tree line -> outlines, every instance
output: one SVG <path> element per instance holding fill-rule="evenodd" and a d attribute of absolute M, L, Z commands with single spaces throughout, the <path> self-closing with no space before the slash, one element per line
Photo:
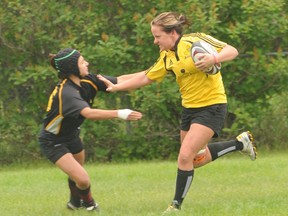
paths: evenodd
<path fill-rule="evenodd" d="M 287 53 L 288 49 L 288 6 L 285 0 L 270 1 L 266 0 L 237 1 L 227 0 L 208 0 L 204 2 L 193 0 L 182 1 L 178 0 L 170 1 L 159 0 L 143 1 L 116 0 L 98 1 L 86 0 L 82 1 L 30 0 L 2 0 L 0 7 L 0 81 L 1 85 L 0 110 L 0 162 L 7 163 L 28 160 L 32 158 L 42 159 L 37 142 L 37 136 L 44 116 L 48 98 L 57 80 L 57 76 L 49 64 L 48 55 L 66 47 L 78 48 L 88 61 L 90 72 L 115 76 L 147 69 L 156 61 L 159 53 L 158 47 L 153 46 L 153 38 L 150 32 L 150 21 L 158 14 L 165 11 L 173 11 L 185 14 L 191 22 L 185 33 L 196 32 L 203 32 L 211 35 L 236 47 L 241 55 L 232 62 L 222 64 L 222 74 L 228 97 L 228 113 L 227 120 L 220 139 L 232 139 L 240 132 L 247 129 L 252 131 L 258 148 L 274 149 L 286 147 L 288 123 Z M 86 121 L 82 127 L 82 134 L 89 161 L 121 161 L 163 159 L 176 159 L 179 146 L 179 121 L 181 110 L 178 88 L 173 77 L 169 75 L 162 83 L 151 85 L 131 92 L 101 93 L 95 101 L 94 107 L 108 109 L 132 108 L 144 112 L 144 118 L 138 122 L 105 121 L 91 122 Z"/>

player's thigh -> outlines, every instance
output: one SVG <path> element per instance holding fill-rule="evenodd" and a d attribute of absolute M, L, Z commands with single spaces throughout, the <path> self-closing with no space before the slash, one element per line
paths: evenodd
<path fill-rule="evenodd" d="M 83 166 L 85 162 L 85 152 L 83 149 L 81 152 L 74 154 L 73 155 L 73 156 L 77 162 L 81 164 Z"/>
<path fill-rule="evenodd" d="M 60 159 L 55 162 L 56 166 L 58 167 L 77 183 L 81 185 L 85 185 L 89 183 L 89 177 L 87 172 L 86 171 L 79 162 L 75 159 L 71 153 L 66 153 L 68 154 L 63 155 Z"/>
<path fill-rule="evenodd" d="M 180 131 L 180 135 L 181 145 L 183 141 L 186 136 L 186 134 L 189 132 L 187 131 L 182 130 Z"/>
<path fill-rule="evenodd" d="M 187 154 L 187 153 L 192 155 L 194 156 L 198 153 L 200 149 L 205 148 L 209 141 L 213 136 L 214 135 L 214 131 L 210 128 L 206 126 L 196 123 L 192 123 L 189 130 L 186 134 L 184 138 L 181 146 L 180 153 Z"/>

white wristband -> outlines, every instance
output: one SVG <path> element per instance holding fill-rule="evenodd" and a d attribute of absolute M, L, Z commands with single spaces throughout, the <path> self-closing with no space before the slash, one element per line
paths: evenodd
<path fill-rule="evenodd" d="M 121 109 L 119 110 L 118 111 L 118 118 L 120 118 L 126 120 L 128 117 L 132 112 L 132 110 L 128 109 Z"/>

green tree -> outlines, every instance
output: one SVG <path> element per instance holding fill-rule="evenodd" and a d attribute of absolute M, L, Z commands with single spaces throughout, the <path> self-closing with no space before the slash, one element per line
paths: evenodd
<path fill-rule="evenodd" d="M 153 45 L 153 38 L 150 32 L 150 23 L 154 16 L 164 11 L 177 11 L 186 15 L 192 23 L 186 32 L 204 32 L 235 46 L 241 53 L 236 60 L 223 64 L 222 72 L 229 100 L 229 113 L 222 138 L 226 139 L 234 137 L 240 130 L 248 129 L 253 131 L 259 143 L 270 148 L 285 146 L 287 138 L 287 112 L 283 112 L 288 103 L 284 99 L 288 91 L 286 81 L 288 77 L 287 71 L 288 23 L 288 8 L 286 0 L 246 0 L 242 1 L 222 0 L 209 0 L 204 3 L 197 0 L 181 0 L 167 1 L 162 0 L 142 1 L 117 0 L 97 1 L 87 0 L 83 1 L 29 0 L 2 0 L 0 6 L 0 79 L 1 87 L 0 110 L 1 160 L 9 163 L 14 156 L 19 160 L 34 157 L 40 157 L 37 141 L 37 136 L 45 110 L 48 97 L 58 78 L 49 64 L 48 53 L 54 53 L 65 47 L 76 47 L 89 61 L 90 72 L 107 74 L 116 76 L 125 73 L 129 73 L 149 68 L 158 57 L 158 48 Z M 178 90 L 174 78 L 169 76 L 161 83 L 152 85 L 129 93 L 101 94 L 93 106 L 103 108 L 121 108 L 128 107 L 140 110 L 144 113 L 144 118 L 136 124 L 115 121 L 87 122 L 82 126 L 89 160 L 121 160 L 163 158 L 175 158 L 179 145 L 178 126 L 181 109 Z M 277 128 L 275 139 L 271 138 L 271 127 Z M 277 114 L 280 106 L 282 119 Z"/>

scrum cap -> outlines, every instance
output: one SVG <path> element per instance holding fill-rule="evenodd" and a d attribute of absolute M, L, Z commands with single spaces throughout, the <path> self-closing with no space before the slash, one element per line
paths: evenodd
<path fill-rule="evenodd" d="M 65 77 L 70 76 L 68 75 L 73 74 L 79 77 L 80 77 L 80 72 L 78 66 L 78 60 L 80 56 L 80 52 L 74 49 L 70 48 L 65 48 L 57 53 L 54 59 L 56 69 L 58 73 L 58 77 L 62 78 Z"/>

